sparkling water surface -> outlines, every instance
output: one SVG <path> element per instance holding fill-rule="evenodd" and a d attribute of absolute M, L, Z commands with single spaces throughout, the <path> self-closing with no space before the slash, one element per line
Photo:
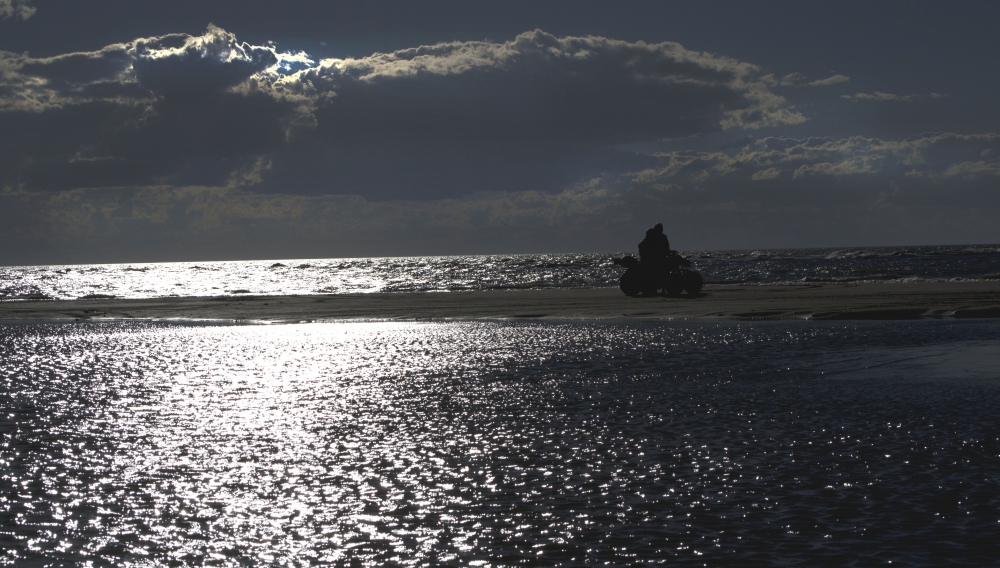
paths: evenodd
<path fill-rule="evenodd" d="M 320 259 L 53 266 L 0 267 L 0 301 L 91 298 L 148 298 L 173 296 L 294 295 L 385 292 L 435 292 L 537 288 L 577 288 L 616 287 L 623 269 L 612 261 L 626 253 L 495 255 L 393 258 Z M 888 282 L 934 280 L 1000 280 L 1000 245 L 967 246 L 879 247 L 843 249 L 811 249 L 704 251 L 684 252 L 708 283 L 757 284 L 793 284 L 835 282 Z"/>
<path fill-rule="evenodd" d="M 338 323 L 268 326 L 187 326 L 144 322 L 0 325 L 0 518 L 1 562 L 22 565 L 391 565 L 786 565 L 995 565 L 1000 550 L 1000 322 L 986 320 L 897 322 L 609 323 L 562 322 Z"/>

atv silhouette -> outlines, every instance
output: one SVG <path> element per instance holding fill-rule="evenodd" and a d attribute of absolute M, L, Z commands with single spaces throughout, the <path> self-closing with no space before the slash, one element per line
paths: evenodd
<path fill-rule="evenodd" d="M 620 288 L 627 296 L 655 296 L 662 293 L 671 296 L 677 296 L 685 292 L 692 296 L 698 294 L 702 287 L 703 281 L 700 274 L 687 268 L 681 268 L 690 266 L 690 262 L 675 251 L 670 251 L 670 254 L 662 265 L 658 267 L 645 265 L 638 259 L 632 256 L 626 256 L 622 258 L 615 258 L 613 262 L 626 268 L 620 279 Z"/>

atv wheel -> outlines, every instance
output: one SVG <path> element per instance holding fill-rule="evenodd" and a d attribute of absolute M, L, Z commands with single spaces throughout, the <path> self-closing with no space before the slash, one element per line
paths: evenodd
<path fill-rule="evenodd" d="M 678 272 L 670 272 L 666 278 L 665 287 L 667 295 L 674 296 L 680 295 L 684 289 L 684 279 L 682 274 Z"/>
<path fill-rule="evenodd" d="M 691 270 L 684 270 L 683 272 L 684 290 L 690 295 L 697 295 L 700 291 L 703 284 L 703 280 L 699 273 Z"/>
<path fill-rule="evenodd" d="M 634 297 L 639 295 L 642 292 L 641 279 L 637 270 L 630 268 L 625 271 L 620 278 L 620 289 L 628 296 Z"/>

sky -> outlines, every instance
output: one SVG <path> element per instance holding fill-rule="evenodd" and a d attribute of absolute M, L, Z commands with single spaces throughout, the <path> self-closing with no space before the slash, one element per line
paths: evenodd
<path fill-rule="evenodd" d="M 0 0 L 0 265 L 377 256 L 633 251 L 648 226 L 663 221 L 673 246 L 679 250 L 1000 243 L 1000 33 L 1000 3 L 989 1 L 615 1 L 336 2 L 315 0 L 157 1 Z"/>

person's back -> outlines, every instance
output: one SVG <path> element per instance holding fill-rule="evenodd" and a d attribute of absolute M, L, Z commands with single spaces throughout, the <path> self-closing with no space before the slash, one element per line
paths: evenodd
<path fill-rule="evenodd" d="M 672 270 L 678 267 L 673 263 L 674 255 L 667 237 L 664 233 L 662 223 L 657 223 L 651 230 L 651 248 L 652 262 L 655 267 L 663 269 Z"/>
<path fill-rule="evenodd" d="M 661 256 L 660 251 L 660 244 L 653 228 L 646 230 L 645 238 L 640 242 L 638 246 L 640 261 L 649 266 L 658 264 Z"/>
<path fill-rule="evenodd" d="M 654 241 L 657 248 L 657 253 L 664 258 L 668 257 L 671 253 L 670 245 L 668 237 L 665 235 L 662 223 L 657 222 L 653 228 L 654 233 L 653 235 Z"/>

